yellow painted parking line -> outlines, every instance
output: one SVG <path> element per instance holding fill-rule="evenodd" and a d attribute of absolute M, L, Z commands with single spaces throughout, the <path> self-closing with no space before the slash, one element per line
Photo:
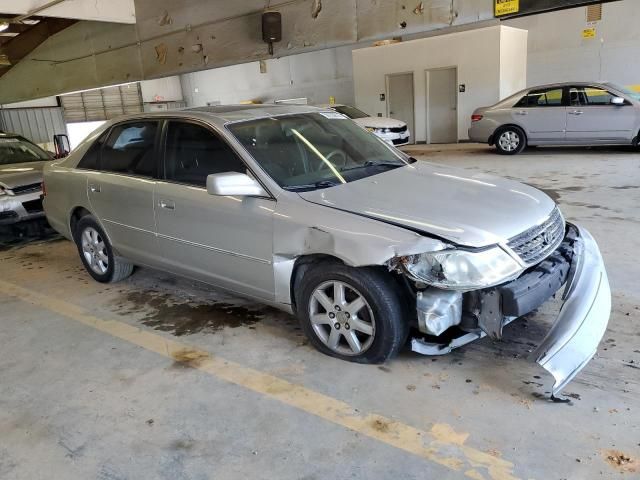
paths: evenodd
<path fill-rule="evenodd" d="M 432 462 L 474 479 L 514 480 L 513 463 L 465 445 L 468 434 L 456 432 L 447 424 L 435 424 L 430 431 L 422 430 L 377 414 L 359 412 L 347 403 L 269 374 L 229 361 L 205 351 L 122 322 L 93 316 L 86 308 L 0 280 L 0 293 L 10 296 L 53 312 L 110 335 L 226 381 L 280 402 Z"/>

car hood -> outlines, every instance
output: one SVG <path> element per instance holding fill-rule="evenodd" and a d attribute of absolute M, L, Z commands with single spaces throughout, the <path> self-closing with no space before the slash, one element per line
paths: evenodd
<path fill-rule="evenodd" d="M 480 247 L 503 242 L 546 220 L 556 204 L 544 193 L 532 187 L 516 182 L 489 175 L 422 162 L 416 163 L 377 175 L 330 188 L 300 193 L 301 197 L 310 202 L 368 217 L 435 236 L 463 246 Z"/>
<path fill-rule="evenodd" d="M 43 168 L 47 161 L 42 161 L 40 162 L 30 162 L 2 165 L 0 165 L 0 185 L 9 189 L 24 185 L 27 185 L 42 182 L 43 174 Z"/>
<path fill-rule="evenodd" d="M 406 123 L 402 121 L 390 118 L 384 117 L 364 117 L 352 120 L 363 127 L 382 128 L 400 128 L 406 126 Z"/>

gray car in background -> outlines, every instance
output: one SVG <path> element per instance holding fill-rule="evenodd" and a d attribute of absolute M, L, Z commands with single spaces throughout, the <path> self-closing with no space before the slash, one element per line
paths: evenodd
<path fill-rule="evenodd" d="M 584 228 L 567 223 L 552 199 L 537 189 L 509 180 L 416 161 L 335 111 L 305 106 L 220 106 L 216 107 L 132 116 L 112 121 L 99 128 L 67 158 L 45 167 L 45 210 L 51 226 L 77 244 L 80 257 L 90 275 L 99 282 L 114 282 L 130 276 L 134 265 L 150 266 L 209 283 L 296 314 L 311 343 L 322 352 L 349 361 L 378 364 L 392 357 L 410 340 L 413 351 L 439 356 L 486 335 L 499 340 L 504 326 L 535 309 L 565 287 L 562 311 L 546 337 L 540 343 L 535 360 L 555 376 L 555 394 L 582 369 L 594 354 L 609 320 L 611 297 L 605 268 L 596 242 Z"/>
<path fill-rule="evenodd" d="M 553 84 L 529 88 L 513 95 L 492 106 L 480 108 L 474 111 L 468 137 L 473 141 L 495 145 L 498 153 L 509 155 L 520 153 L 526 146 L 557 145 L 638 145 L 640 130 L 640 94 L 611 83 L 590 83 L 576 82 Z"/>

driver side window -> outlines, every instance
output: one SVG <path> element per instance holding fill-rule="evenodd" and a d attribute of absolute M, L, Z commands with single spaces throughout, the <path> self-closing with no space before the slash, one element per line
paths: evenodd
<path fill-rule="evenodd" d="M 228 172 L 247 173 L 247 168 L 230 147 L 220 138 L 210 130 L 202 126 L 185 122 L 171 121 L 168 126 L 166 139 L 165 174 L 166 180 L 199 187 L 206 187 L 207 175 Z"/>

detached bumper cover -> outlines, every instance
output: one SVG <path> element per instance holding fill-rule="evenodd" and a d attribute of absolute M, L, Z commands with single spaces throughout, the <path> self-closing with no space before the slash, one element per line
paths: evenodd
<path fill-rule="evenodd" d="M 589 231 L 576 225 L 578 236 L 574 244 L 574 253 L 563 298 L 564 302 L 556 321 L 536 351 L 536 362 L 551 374 L 556 379 L 552 391 L 555 396 L 582 370 L 595 354 L 598 346 L 606 330 L 611 310 L 611 294 L 605 267 L 598 246 Z"/>

